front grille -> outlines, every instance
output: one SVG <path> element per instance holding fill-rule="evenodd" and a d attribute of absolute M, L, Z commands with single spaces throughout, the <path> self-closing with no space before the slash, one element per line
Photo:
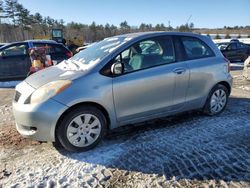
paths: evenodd
<path fill-rule="evenodd" d="M 17 91 L 16 92 L 14 97 L 14 101 L 17 102 L 18 102 L 19 98 L 21 97 L 21 93 Z"/>

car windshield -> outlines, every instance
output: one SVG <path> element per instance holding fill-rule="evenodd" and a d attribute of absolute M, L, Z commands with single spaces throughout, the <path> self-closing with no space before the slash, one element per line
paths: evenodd
<path fill-rule="evenodd" d="M 88 46 L 86 49 L 78 53 L 71 58 L 69 60 L 74 63 L 74 62 L 78 64 L 87 65 L 89 66 L 95 64 L 99 63 L 105 56 L 131 39 L 124 36 L 122 37 L 115 37 L 107 38 L 99 42 L 97 42 Z"/>

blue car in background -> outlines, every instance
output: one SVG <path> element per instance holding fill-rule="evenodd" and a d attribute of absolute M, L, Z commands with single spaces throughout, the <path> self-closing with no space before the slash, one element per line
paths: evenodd
<path fill-rule="evenodd" d="M 49 55 L 51 55 L 51 59 L 55 61 L 60 62 L 63 60 L 70 58 L 72 55 L 71 51 L 69 50 L 63 45 L 54 41 L 50 40 L 28 40 L 30 41 L 17 42 L 8 44 L 1 47 L 0 48 L 0 79 L 1 81 L 6 80 L 15 80 L 22 79 L 26 78 L 31 66 L 31 62 L 29 54 L 29 49 L 33 47 L 39 47 L 48 46 L 49 48 Z"/>

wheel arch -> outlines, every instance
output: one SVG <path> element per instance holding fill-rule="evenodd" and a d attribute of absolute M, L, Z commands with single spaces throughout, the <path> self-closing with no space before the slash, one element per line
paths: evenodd
<path fill-rule="evenodd" d="M 220 81 L 222 82 L 217 82 L 219 83 L 215 84 L 215 86 L 218 85 L 222 85 L 226 87 L 229 93 L 230 96 L 231 91 L 231 87 L 229 83 L 226 81 Z"/>
<path fill-rule="evenodd" d="M 90 106 L 95 107 L 101 111 L 104 115 L 106 119 L 107 123 L 107 127 L 109 131 L 110 127 L 110 117 L 107 110 L 101 105 L 95 102 L 91 102 L 87 101 L 88 102 L 83 102 L 75 104 L 74 105 L 70 107 L 62 113 L 57 122 L 55 127 L 54 136 L 56 142 L 57 137 L 56 133 L 59 126 L 64 116 L 73 110 L 81 106 Z"/>
<path fill-rule="evenodd" d="M 203 105 L 202 109 L 204 110 L 206 106 L 206 104 L 213 89 L 215 87 L 218 85 L 222 85 L 226 87 L 228 91 L 229 96 L 231 92 L 231 85 L 226 81 L 221 81 L 217 82 L 217 83 L 212 86 L 214 87 L 211 87 L 209 91 L 207 96 L 206 97 L 204 102 Z"/>

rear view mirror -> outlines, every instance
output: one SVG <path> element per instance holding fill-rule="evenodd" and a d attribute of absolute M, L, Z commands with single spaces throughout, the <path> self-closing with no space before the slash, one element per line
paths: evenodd
<path fill-rule="evenodd" d="M 113 75 L 118 75 L 123 74 L 124 70 L 124 65 L 122 63 L 118 62 L 116 63 L 114 63 L 111 68 L 111 71 Z"/>

